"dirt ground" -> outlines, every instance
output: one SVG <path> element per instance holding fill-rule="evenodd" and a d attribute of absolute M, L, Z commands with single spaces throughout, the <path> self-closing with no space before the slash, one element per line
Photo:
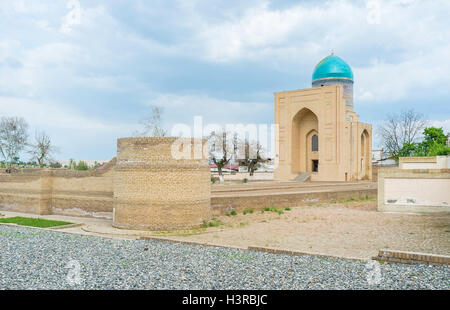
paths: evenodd
<path fill-rule="evenodd" d="M 286 210 L 281 214 L 273 211 L 255 211 L 251 213 L 216 217 L 212 222 L 219 226 L 213 227 L 208 227 L 204 233 L 191 235 L 178 236 L 179 239 L 241 247 L 254 246 L 272 247 L 344 257 L 368 259 L 378 254 L 378 250 L 384 248 L 399 250 L 450 255 L 450 215 L 425 215 L 381 213 L 376 211 L 376 201 L 347 201 L 332 204 L 297 207 Z"/>

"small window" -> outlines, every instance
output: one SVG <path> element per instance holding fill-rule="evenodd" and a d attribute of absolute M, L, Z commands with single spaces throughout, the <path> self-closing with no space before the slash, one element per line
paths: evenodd
<path fill-rule="evenodd" d="M 313 135 L 312 138 L 312 151 L 318 151 L 318 137 L 317 135 Z"/>

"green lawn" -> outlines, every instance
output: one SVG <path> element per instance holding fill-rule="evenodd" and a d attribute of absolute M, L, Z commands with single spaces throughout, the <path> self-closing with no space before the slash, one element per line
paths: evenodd
<path fill-rule="evenodd" d="M 43 228 L 58 226 L 73 224 L 68 222 L 61 221 L 49 220 L 38 218 L 15 217 L 14 217 L 9 217 L 11 218 L 0 218 L 0 223 L 13 223 L 24 226 L 40 227 Z"/>

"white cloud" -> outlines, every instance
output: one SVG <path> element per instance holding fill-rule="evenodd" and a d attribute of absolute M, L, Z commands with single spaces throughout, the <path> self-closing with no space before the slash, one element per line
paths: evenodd
<path fill-rule="evenodd" d="M 60 31 L 66 34 L 69 34 L 74 26 L 77 25 L 81 24 L 81 16 L 82 12 L 80 2 L 77 0 L 68 0 L 67 3 L 67 8 L 71 10 L 63 17 L 63 19 Z"/>
<path fill-rule="evenodd" d="M 441 126 L 443 129 L 445 134 L 446 133 L 450 133 L 450 119 L 446 119 L 448 120 L 439 121 L 435 120 L 428 121 L 430 122 L 431 126 L 440 128 Z"/>

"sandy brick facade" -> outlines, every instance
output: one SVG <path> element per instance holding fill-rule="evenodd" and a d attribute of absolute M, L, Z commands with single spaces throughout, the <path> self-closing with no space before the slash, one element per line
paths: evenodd
<path fill-rule="evenodd" d="M 0 210 L 7 210 L 38 214 L 53 214 L 108 218 L 113 218 L 113 225 L 120 228 L 161 230 L 192 227 L 201 225 L 203 221 L 209 220 L 211 212 L 210 203 L 211 190 L 210 171 L 207 159 L 202 152 L 207 143 L 206 139 L 198 139 L 194 140 L 164 137 L 118 138 L 118 157 L 113 159 L 100 170 L 84 171 L 77 171 L 61 169 L 24 169 L 12 174 L 0 173 Z M 172 148 L 175 141 L 181 141 L 185 150 L 190 148 L 189 154 L 183 154 L 188 158 L 176 159 L 172 157 Z"/>
<path fill-rule="evenodd" d="M 182 138 L 156 137 L 139 137 L 137 138 L 124 138 L 118 139 L 118 155 L 114 178 L 114 213 L 113 226 L 122 228 L 159 230 L 183 228 L 198 226 L 210 218 L 210 195 L 211 190 L 210 171 L 207 159 L 202 156 L 198 159 L 193 158 L 175 159 L 172 153 L 172 147 L 175 141 Z M 190 155 L 194 157 L 194 144 L 199 143 L 201 147 L 207 143 L 205 139 L 183 139 L 185 147 L 191 147 Z"/>
<path fill-rule="evenodd" d="M 274 97 L 274 121 L 279 126 L 278 147 L 275 155 L 278 165 L 275 171 L 275 180 L 294 180 L 300 175 L 310 172 L 312 181 L 347 181 L 372 180 L 371 150 L 372 146 L 372 126 L 359 121 L 359 117 L 353 110 L 352 106 L 347 105 L 342 84 L 297 90 L 277 92 Z M 316 136 L 318 140 L 318 148 L 312 148 L 312 140 Z"/>

